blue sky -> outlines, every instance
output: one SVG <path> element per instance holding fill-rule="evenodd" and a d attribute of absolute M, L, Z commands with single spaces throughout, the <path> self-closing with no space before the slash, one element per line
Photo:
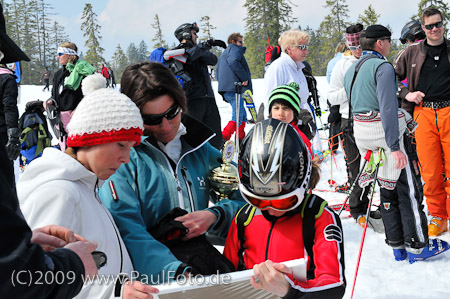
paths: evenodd
<path fill-rule="evenodd" d="M 65 27 L 67 33 L 72 41 L 76 43 L 80 49 L 84 51 L 84 39 L 80 29 L 82 12 L 86 3 L 91 3 L 98 17 L 102 38 L 101 45 L 105 50 L 104 57 L 109 61 L 118 43 L 124 51 L 132 41 L 137 45 L 144 40 L 150 48 L 154 48 L 151 40 L 155 34 L 155 30 L 150 26 L 154 21 L 155 14 L 159 14 L 162 30 L 166 40 L 170 45 L 176 41 L 173 32 L 179 24 L 190 22 L 199 22 L 202 16 L 210 16 L 211 22 L 217 29 L 213 30 L 213 36 L 217 39 L 226 40 L 229 34 L 233 32 L 245 32 L 245 20 L 246 11 L 244 7 L 245 0 L 199 0 L 191 1 L 169 0 L 107 0 L 78 1 L 45 0 L 54 7 L 54 11 L 57 15 L 51 16 Z M 393 37 L 398 38 L 402 28 L 412 15 L 416 13 L 418 0 L 381 0 L 373 1 L 347 0 L 350 12 L 349 20 L 355 22 L 360 14 L 371 4 L 380 16 L 379 23 L 385 25 L 389 24 L 393 30 Z M 296 6 L 293 15 L 299 19 L 292 27 L 300 25 L 304 28 L 308 25 L 316 30 L 330 10 L 324 8 L 326 0 L 291 0 Z"/>

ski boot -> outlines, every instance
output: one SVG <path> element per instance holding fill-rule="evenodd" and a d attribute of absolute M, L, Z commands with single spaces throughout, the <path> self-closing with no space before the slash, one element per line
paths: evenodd
<path fill-rule="evenodd" d="M 242 122 L 239 126 L 238 131 L 239 129 L 239 140 L 243 140 L 245 136 L 245 127 L 246 123 L 244 122 Z"/>
<path fill-rule="evenodd" d="M 442 240 L 438 239 L 429 239 L 429 244 L 421 250 L 421 252 L 416 254 L 411 252 L 407 252 L 407 253 L 410 265 L 411 264 L 418 261 L 422 261 L 442 253 L 450 249 L 450 245 L 446 242 Z"/>
<path fill-rule="evenodd" d="M 222 136 L 225 141 L 228 141 L 231 137 L 234 132 L 235 132 L 236 128 L 236 122 L 230 120 L 222 132 Z"/>
<path fill-rule="evenodd" d="M 394 248 L 393 251 L 394 257 L 396 261 L 401 261 L 405 260 L 408 256 L 407 255 L 407 250 L 406 252 L 405 248 Z"/>
<path fill-rule="evenodd" d="M 444 219 L 439 217 L 433 216 L 428 227 L 428 232 L 429 236 L 438 236 L 447 230 L 447 219 Z"/>

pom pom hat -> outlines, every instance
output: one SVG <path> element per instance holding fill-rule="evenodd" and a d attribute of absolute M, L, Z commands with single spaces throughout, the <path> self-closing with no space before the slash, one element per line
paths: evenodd
<path fill-rule="evenodd" d="M 139 109 L 127 96 L 112 89 L 105 88 L 106 84 L 106 79 L 100 74 L 94 74 L 85 78 L 82 83 L 82 88 L 84 97 L 76 109 L 68 125 L 68 134 L 67 145 L 70 147 L 83 147 L 96 145 L 120 141 L 135 141 L 137 146 L 140 142 L 140 138 L 143 133 L 143 121 Z"/>

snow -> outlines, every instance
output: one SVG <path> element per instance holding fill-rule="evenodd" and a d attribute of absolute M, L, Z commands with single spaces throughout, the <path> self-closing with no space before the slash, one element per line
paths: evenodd
<path fill-rule="evenodd" d="M 450 298 L 450 276 L 447 271 L 450 267 L 450 251 L 423 262 L 417 262 L 411 265 L 406 261 L 399 262 L 395 261 L 390 247 L 385 244 L 384 234 L 379 234 L 368 228 L 366 235 L 355 289 L 354 298 L 392 298 L 399 299 L 426 298 L 430 299 L 439 298 Z M 344 298 L 350 298 L 363 229 L 344 211 L 341 216 L 344 233 L 345 259 L 345 273 L 347 281 L 347 288 Z M 331 157 L 327 156 L 321 165 L 321 179 L 316 189 L 329 190 L 329 192 L 316 192 L 331 204 L 342 203 L 345 198 L 345 194 L 332 192 L 328 182 L 331 177 Z M 25 86 L 21 86 L 21 101 L 18 105 L 20 114 L 24 111 L 26 102 L 39 99 L 44 101 L 50 97 L 50 92 L 42 92 L 43 86 Z M 333 164 L 332 171 L 333 179 L 338 185 L 347 181 L 343 150 L 339 149 L 333 157 Z M 222 100 L 221 96 L 217 92 L 217 82 L 213 82 L 213 86 L 216 93 L 216 100 L 221 116 L 222 127 L 224 127 L 231 118 L 231 106 Z M 254 98 L 257 108 L 262 103 L 265 92 L 263 79 L 253 79 Z M 326 110 L 326 96 L 328 89 L 328 84 L 325 77 L 317 77 L 319 92 L 321 96 L 321 103 L 322 111 Z M 323 131 L 319 131 L 321 136 L 322 147 L 326 149 L 327 145 L 326 135 Z M 377 187 L 374 197 L 374 203 L 379 204 L 379 191 Z M 447 231 L 441 238 L 450 243 L 450 235 Z M 322 118 L 322 122 L 326 123 L 328 114 L 326 111 Z M 246 131 L 250 130 L 251 125 L 247 125 Z M 320 120 L 317 126 L 321 126 Z M 57 140 L 53 140 L 54 145 Z"/>

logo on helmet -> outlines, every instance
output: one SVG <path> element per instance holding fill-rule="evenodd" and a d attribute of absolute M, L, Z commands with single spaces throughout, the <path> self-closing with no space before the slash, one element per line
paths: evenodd
<path fill-rule="evenodd" d="M 267 126 L 265 134 L 264 135 L 262 123 L 258 123 L 255 127 L 252 143 L 252 154 L 250 158 L 250 166 L 252 171 L 250 173 L 250 181 L 254 188 L 265 195 L 274 195 L 278 194 L 282 191 L 281 176 L 281 169 L 284 140 L 288 124 L 280 122 L 274 131 L 272 126 Z M 268 145 L 269 146 L 268 150 L 265 154 L 261 149 Z"/>

